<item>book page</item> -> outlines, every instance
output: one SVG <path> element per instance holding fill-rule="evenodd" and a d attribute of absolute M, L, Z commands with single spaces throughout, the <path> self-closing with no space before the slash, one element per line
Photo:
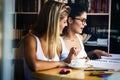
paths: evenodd
<path fill-rule="evenodd" d="M 97 60 L 91 60 L 86 63 L 87 64 L 91 65 L 95 68 L 99 68 L 111 70 L 117 71 L 120 70 L 120 60 L 116 60 L 104 59 L 99 59 Z"/>

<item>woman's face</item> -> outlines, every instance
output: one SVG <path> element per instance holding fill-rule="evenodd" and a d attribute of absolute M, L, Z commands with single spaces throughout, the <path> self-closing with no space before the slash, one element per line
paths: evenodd
<path fill-rule="evenodd" d="M 67 16 L 63 18 L 60 22 L 60 34 L 62 34 L 63 29 L 66 25 L 67 27 Z"/>
<path fill-rule="evenodd" d="M 82 32 L 84 28 L 87 24 L 86 21 L 87 17 L 87 13 L 85 12 L 83 12 L 80 16 L 76 16 L 75 19 L 72 19 L 71 24 L 69 21 L 69 29 L 70 29 L 76 33 L 82 33 Z"/>

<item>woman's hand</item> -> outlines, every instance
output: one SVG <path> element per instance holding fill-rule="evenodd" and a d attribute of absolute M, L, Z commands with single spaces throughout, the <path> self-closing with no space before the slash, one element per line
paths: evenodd
<path fill-rule="evenodd" d="M 72 47 L 70 50 L 68 57 L 64 60 L 65 62 L 70 63 L 72 59 L 76 57 L 78 54 L 78 49 L 76 47 Z"/>
<path fill-rule="evenodd" d="M 73 58 L 77 56 L 78 55 L 78 51 L 76 47 L 72 47 L 70 50 L 68 57 L 72 59 Z"/>
<path fill-rule="evenodd" d="M 64 67 L 68 65 L 63 61 L 59 61 L 58 63 L 58 67 Z"/>
<path fill-rule="evenodd" d="M 102 57 L 100 56 L 105 56 L 110 57 L 112 56 L 108 53 L 102 50 L 94 50 L 94 53 L 98 55 L 100 59 Z"/>
<path fill-rule="evenodd" d="M 111 57 L 112 56 L 108 53 L 102 50 L 99 50 L 98 49 L 88 52 L 88 55 L 90 58 L 94 55 L 96 55 L 96 58 L 94 59 L 100 59 L 102 55 L 103 56 Z"/>

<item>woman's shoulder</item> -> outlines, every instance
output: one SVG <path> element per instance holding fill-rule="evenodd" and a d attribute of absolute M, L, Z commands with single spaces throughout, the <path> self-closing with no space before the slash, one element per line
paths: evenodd
<path fill-rule="evenodd" d="M 35 42 L 36 41 L 35 36 L 31 33 L 29 33 L 25 35 L 23 41 L 28 43 L 29 42 Z"/>

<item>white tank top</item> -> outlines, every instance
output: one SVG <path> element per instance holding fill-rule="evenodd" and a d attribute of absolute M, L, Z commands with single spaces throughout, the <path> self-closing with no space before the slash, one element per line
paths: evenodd
<path fill-rule="evenodd" d="M 56 54 L 58 53 L 56 53 L 54 58 L 52 59 L 51 60 L 45 57 L 43 52 L 39 38 L 36 36 L 35 36 L 37 43 L 37 49 L 36 56 L 37 54 L 37 59 L 41 60 L 50 61 L 59 61 L 60 60 L 58 55 Z"/>
<path fill-rule="evenodd" d="M 66 57 L 67 59 L 67 57 L 69 53 L 69 51 L 66 47 L 64 41 L 62 37 L 60 37 L 60 38 L 62 45 L 62 52 L 60 58 L 60 60 L 64 60 Z M 79 35 L 76 34 L 77 37 L 80 43 L 82 49 L 81 50 L 77 56 L 77 58 L 80 58 L 87 57 L 87 55 L 83 45 L 82 41 L 79 36 Z"/>
<path fill-rule="evenodd" d="M 34 36 L 36 40 L 37 45 L 37 49 L 36 53 L 37 57 L 38 60 L 51 61 L 60 61 L 59 56 L 56 54 L 58 53 L 56 53 L 54 58 L 52 59 L 51 60 L 45 57 L 42 49 L 40 41 L 38 37 L 34 35 Z M 30 77 L 31 71 L 29 67 L 28 67 L 26 62 L 24 58 L 24 68 L 26 80 L 37 80 Z"/>

